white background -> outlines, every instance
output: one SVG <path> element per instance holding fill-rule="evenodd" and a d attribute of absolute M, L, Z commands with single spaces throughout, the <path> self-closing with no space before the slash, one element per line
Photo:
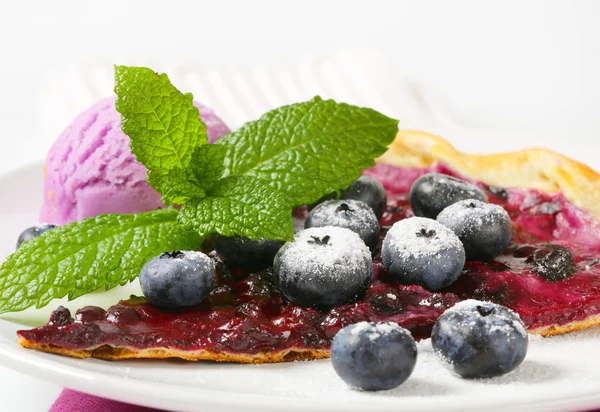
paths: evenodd
<path fill-rule="evenodd" d="M 356 1 L 350 0 L 256 1 L 151 1 L 105 0 L 101 2 L 26 0 L 0 2 L 0 92 L 0 123 L 3 129 L 3 141 L 23 137 L 32 138 L 39 129 L 35 105 L 39 84 L 47 73 L 78 61 L 99 59 L 130 64 L 149 57 L 159 61 L 189 61 L 252 64 L 258 62 L 293 59 L 304 55 L 332 52 L 341 48 L 377 48 L 397 62 L 398 74 L 433 87 L 455 116 L 466 124 L 511 131 L 532 132 L 565 139 L 595 139 L 600 127 L 597 107 L 600 100 L 600 1 L 530 1 L 522 0 L 490 1 Z"/>
<path fill-rule="evenodd" d="M 177 62 L 192 61 L 204 64 L 233 65 L 295 60 L 302 56 L 331 53 L 344 48 L 376 49 L 384 53 L 395 63 L 398 76 L 428 87 L 457 122 L 465 126 L 530 133 L 565 143 L 596 143 L 600 127 L 598 109 L 600 98 L 600 1 L 351 1 L 304 0 L 300 1 L 149 1 L 104 0 L 100 2 L 70 1 L 6 1 L 0 3 L 0 171 L 43 154 L 41 140 L 48 141 L 38 117 L 36 103 L 40 87 L 49 74 L 83 61 L 113 61 L 117 63 L 134 64 L 138 61 Z M 50 385 L 37 384 L 0 368 L 0 395 L 5 406 L 21 399 L 20 411 L 45 410 L 58 390 Z"/>

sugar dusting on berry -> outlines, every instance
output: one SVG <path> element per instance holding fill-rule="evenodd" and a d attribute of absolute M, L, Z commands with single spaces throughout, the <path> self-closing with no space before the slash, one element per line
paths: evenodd
<path fill-rule="evenodd" d="M 352 335 L 357 336 L 363 335 L 368 337 L 372 341 L 377 339 L 384 335 L 394 332 L 394 331 L 403 333 L 407 333 L 407 331 L 396 323 L 390 322 L 371 322 L 363 321 L 350 326 Z"/>
<path fill-rule="evenodd" d="M 356 233 L 348 229 L 330 226 L 306 229 L 296 234 L 293 242 L 287 244 L 280 250 L 280 254 L 285 253 L 286 265 L 293 268 L 307 263 L 307 256 L 311 257 L 310 261 L 312 272 L 312 276 L 316 279 L 321 277 L 334 278 L 342 285 L 344 277 L 349 273 L 362 272 L 366 269 L 370 272 L 372 271 L 372 259 L 370 250 Z M 331 268 L 338 268 L 341 270 L 331 270 Z"/>
<path fill-rule="evenodd" d="M 309 228 L 314 227 L 334 226 L 346 228 L 356 232 L 371 249 L 375 250 L 379 238 L 380 228 L 378 220 L 372 208 L 367 203 L 357 200 L 348 199 L 344 200 L 332 200 L 323 202 L 314 208 L 310 213 L 305 223 L 305 227 Z"/>
<path fill-rule="evenodd" d="M 402 220 L 394 224 L 386 236 L 386 241 L 393 252 L 403 259 L 407 259 L 413 257 L 428 257 L 432 259 L 436 259 L 440 258 L 439 251 L 450 249 L 462 250 L 462 244 L 456 235 L 449 229 L 440 224 L 434 220 L 420 217 L 414 217 L 408 219 Z"/>
<path fill-rule="evenodd" d="M 493 310 L 494 304 L 490 302 L 485 302 L 472 299 L 468 299 L 458 303 L 446 311 L 447 314 L 452 314 L 464 311 L 471 311 L 474 317 L 472 321 L 473 326 L 478 317 L 484 317 L 491 316 L 498 321 L 490 325 L 489 331 L 492 333 L 503 333 L 511 337 L 512 331 L 516 331 L 523 337 L 527 337 L 527 331 L 518 314 L 508 308 L 503 307 L 504 311 L 497 311 Z"/>
<path fill-rule="evenodd" d="M 377 220 L 373 211 L 370 207 L 363 202 L 357 200 L 347 199 L 345 200 L 330 200 L 322 203 L 313 209 L 312 214 L 318 213 L 320 216 L 320 220 L 334 226 L 341 226 L 348 223 L 348 215 L 352 215 L 352 222 L 354 226 L 361 227 L 370 225 L 373 220 Z M 339 205 L 336 207 L 330 207 L 333 205 Z"/>
<path fill-rule="evenodd" d="M 213 271 L 215 267 L 214 262 L 209 256 L 201 252 L 197 251 L 178 251 L 179 252 L 170 258 L 172 259 L 181 260 L 194 261 L 198 262 L 201 266 L 197 265 L 192 265 L 191 268 L 186 265 L 185 268 L 187 270 L 191 270 L 195 272 L 205 269 L 201 268 L 204 267 L 209 266 Z"/>
<path fill-rule="evenodd" d="M 508 215 L 505 209 L 500 206 L 472 199 L 474 200 L 463 200 L 452 205 L 443 210 L 438 216 L 437 220 L 447 227 L 454 228 L 461 227 L 465 233 L 471 232 L 483 226 L 496 224 L 506 219 Z"/>

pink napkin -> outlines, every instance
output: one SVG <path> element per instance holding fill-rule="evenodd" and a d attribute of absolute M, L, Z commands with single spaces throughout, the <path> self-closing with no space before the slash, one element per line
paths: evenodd
<path fill-rule="evenodd" d="M 64 389 L 48 412 L 161 412 L 161 410 L 139 406 L 123 403 L 93 396 L 67 389 Z"/>
<path fill-rule="evenodd" d="M 123 403 L 93 396 L 67 389 L 64 389 L 55 402 L 49 410 L 49 412 L 166 412 L 166 411 Z M 596 409 L 588 412 L 600 412 L 600 409 Z"/>

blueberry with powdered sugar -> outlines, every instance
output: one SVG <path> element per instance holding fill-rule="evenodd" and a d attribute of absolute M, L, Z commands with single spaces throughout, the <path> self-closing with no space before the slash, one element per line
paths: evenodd
<path fill-rule="evenodd" d="M 372 274 L 373 265 L 370 251 L 357 234 L 348 229 L 329 226 L 307 229 L 296 234 L 293 241 L 286 243 L 275 256 L 273 268 L 273 279 L 276 286 L 289 301 L 300 306 L 329 307 L 344 304 L 363 293 Z"/>
<path fill-rule="evenodd" d="M 387 198 L 387 194 L 381 182 L 369 176 L 362 176 L 354 182 L 345 190 L 341 193 L 340 200 L 347 200 L 351 199 L 365 202 L 374 212 L 377 218 L 381 218 L 385 210 Z"/>
<path fill-rule="evenodd" d="M 414 369 L 417 358 L 417 347 L 415 341 L 409 331 L 392 322 L 360 322 L 346 327 L 339 331 L 333 340 L 331 348 L 331 360 L 336 373 L 349 385 L 354 388 L 371 391 L 391 389 L 400 385 L 409 377 Z"/>
<path fill-rule="evenodd" d="M 368 247 L 373 251 L 376 249 L 379 240 L 380 228 L 378 220 L 372 209 L 365 203 L 361 201 L 348 199 L 346 200 L 332 200 L 324 202 L 315 207 L 310 213 L 305 223 L 305 228 L 332 226 L 340 227 L 348 229 L 358 234 Z"/>
<path fill-rule="evenodd" d="M 200 252 L 194 251 L 174 251 L 164 253 L 148 261 L 141 270 L 139 280 L 143 294 L 150 303 L 156 306 L 168 308 L 178 308 L 190 306 L 200 303 L 209 295 L 216 281 L 215 267 L 212 259 Z"/>
<path fill-rule="evenodd" d="M 438 216 L 437 221 L 452 230 L 459 238 L 464 246 L 467 260 L 477 260 L 486 261 L 500 255 L 511 243 L 513 231 L 512 222 L 507 212 L 500 206 L 482 202 L 477 200 L 465 200 L 447 207 Z"/>
<path fill-rule="evenodd" d="M 489 302 L 482 302 L 474 300 L 468 300 L 459 303 L 446 311 L 438 319 L 434 325 L 431 338 L 432 345 L 435 353 L 449 369 L 464 378 L 488 378 L 503 375 L 517 368 L 525 358 L 528 347 L 528 336 L 525 326 L 518 315 L 506 307 Z"/>
<path fill-rule="evenodd" d="M 393 278 L 407 285 L 420 285 L 430 290 L 438 290 L 446 287 L 455 282 L 461 274 L 465 261 L 465 252 L 462 244 L 457 236 L 450 230 L 434 220 L 420 217 L 413 217 L 395 223 L 386 235 L 382 247 L 382 260 Z"/>
<path fill-rule="evenodd" d="M 382 183 L 375 179 L 369 176 L 361 176 L 347 188 L 340 193 L 339 199 L 344 200 L 357 200 L 365 202 L 374 212 L 377 218 L 381 218 L 385 210 L 387 199 L 387 194 Z M 338 199 L 337 193 L 331 193 L 324 196 L 316 202 L 308 206 L 309 211 L 325 201 Z"/>
<path fill-rule="evenodd" d="M 435 219 L 442 210 L 451 205 L 462 200 L 471 199 L 476 199 L 482 201 L 488 201 L 484 192 L 476 186 L 467 182 L 447 175 L 436 173 L 430 173 L 419 177 L 413 184 L 410 191 L 410 201 L 412 210 L 416 216 L 424 217 Z"/>

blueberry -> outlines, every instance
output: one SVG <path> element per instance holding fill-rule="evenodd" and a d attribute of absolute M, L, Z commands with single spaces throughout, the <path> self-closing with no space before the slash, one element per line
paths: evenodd
<path fill-rule="evenodd" d="M 344 200 L 348 199 L 353 200 L 359 200 L 364 202 L 370 206 L 379 220 L 382 216 L 386 207 L 387 195 L 383 185 L 377 180 L 368 176 L 362 176 L 341 192 L 339 199 Z M 310 211 L 319 204 L 329 200 L 334 200 L 339 198 L 335 193 L 331 193 L 324 196 L 314 204 L 307 206 Z"/>
<path fill-rule="evenodd" d="M 272 265 L 274 257 L 279 249 L 284 245 L 285 241 L 276 241 L 263 239 L 257 240 L 252 240 L 240 237 L 226 237 L 215 234 L 212 238 L 213 245 L 217 253 L 226 265 L 230 268 L 235 269 L 240 269 L 249 272 L 255 272 L 266 268 Z"/>
<path fill-rule="evenodd" d="M 463 378 L 486 378 L 498 376 L 508 373 L 520 365 L 526 356 L 528 345 L 528 338 L 526 328 L 517 314 L 505 307 L 493 303 L 468 300 L 459 303 L 442 314 L 435 323 L 432 332 L 431 340 L 434 351 L 447 367 Z"/>
<path fill-rule="evenodd" d="M 462 244 L 458 237 L 450 230 L 434 220 L 420 217 L 414 217 L 396 222 L 386 235 L 382 245 L 382 262 L 388 269 L 391 276 L 404 284 L 410 285 L 415 284 L 420 285 L 430 290 L 439 290 L 455 282 L 461 273 L 465 262 L 465 252 Z"/>
<path fill-rule="evenodd" d="M 56 225 L 48 224 L 42 224 L 30 227 L 23 231 L 18 238 L 16 246 L 16 250 L 20 247 L 23 242 L 27 241 L 39 236 L 48 231 L 56 228 Z"/>
<path fill-rule="evenodd" d="M 336 373 L 351 387 L 370 391 L 391 389 L 400 385 L 410 376 L 414 369 L 417 357 L 417 346 L 409 331 L 395 323 L 387 322 L 361 322 L 346 327 L 339 331 L 333 340 L 331 348 L 331 360 Z"/>
<path fill-rule="evenodd" d="M 464 200 L 447 207 L 438 216 L 437 221 L 452 230 L 460 239 L 464 246 L 467 260 L 475 260 L 488 261 L 501 254 L 511 243 L 513 231 L 511 219 L 507 212 L 500 206 L 482 202 L 477 200 Z"/>
<path fill-rule="evenodd" d="M 164 253 L 148 261 L 142 269 L 139 278 L 142 291 L 147 300 L 153 305 L 168 308 L 177 308 L 190 306 L 200 303 L 210 294 L 215 282 L 215 267 L 213 261 L 206 255 L 200 252 L 192 251 L 175 251 L 171 253 Z"/>
<path fill-rule="evenodd" d="M 534 264 L 533 271 L 538 275 L 546 280 L 554 282 L 561 281 L 573 275 L 577 270 L 573 256 L 567 248 L 561 245 L 551 244 L 546 244 L 539 247 L 528 260 Z"/>
<path fill-rule="evenodd" d="M 353 183 L 345 190 L 341 194 L 340 199 L 344 200 L 349 199 L 362 201 L 371 207 L 378 219 L 382 217 L 386 207 L 387 195 L 383 185 L 377 180 L 368 176 L 362 176 Z"/>
<path fill-rule="evenodd" d="M 440 212 L 447 207 L 459 201 L 469 199 L 474 199 L 482 201 L 487 201 L 487 197 L 481 189 L 467 182 L 447 175 L 435 173 L 420 176 L 413 184 L 410 191 L 410 201 L 413 212 L 416 216 L 426 217 L 435 219 Z"/>
<path fill-rule="evenodd" d="M 285 244 L 279 251 L 275 257 L 273 268 L 273 279 L 276 286 L 289 301 L 298 306 L 329 307 L 344 304 L 357 297 L 363 293 L 372 274 L 373 265 L 370 251 L 357 234 L 348 229 L 337 227 L 318 227 L 304 230 L 296 234 L 293 241 Z"/>
<path fill-rule="evenodd" d="M 314 203 L 307 205 L 307 208 L 309 212 L 322 203 L 329 200 L 338 200 L 341 194 L 339 194 L 334 192 L 323 196 L 319 200 Z"/>
<path fill-rule="evenodd" d="M 373 211 L 366 203 L 356 200 L 330 200 L 316 206 L 310 213 L 305 223 L 305 228 L 333 226 L 349 229 L 358 234 L 368 247 L 373 251 L 375 250 L 379 241 L 380 229 L 379 222 Z"/>

